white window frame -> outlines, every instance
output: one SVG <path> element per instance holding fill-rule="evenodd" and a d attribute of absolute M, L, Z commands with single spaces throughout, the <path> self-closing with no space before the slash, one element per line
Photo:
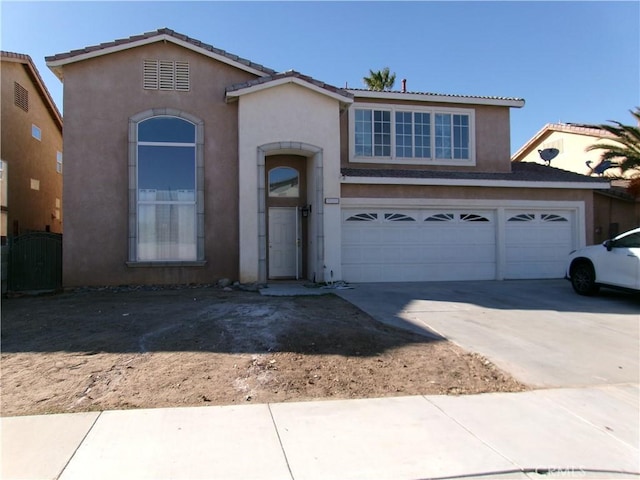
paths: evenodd
<path fill-rule="evenodd" d="M 43 140 L 42 139 L 42 132 L 40 128 L 37 125 L 33 124 L 32 124 L 31 131 L 32 137 L 39 141 Z"/>
<path fill-rule="evenodd" d="M 60 174 L 62 174 L 63 161 L 63 157 L 62 152 L 58 151 L 57 150 L 56 157 L 56 172 Z"/>
<path fill-rule="evenodd" d="M 475 110 L 470 108 L 459 108 L 427 107 L 415 105 L 396 105 L 372 103 L 355 103 L 349 110 L 349 161 L 355 163 L 400 164 L 425 165 L 476 166 L 475 130 Z M 389 111 L 391 116 L 391 156 L 356 156 L 355 149 L 355 110 L 374 110 Z M 431 133 L 431 154 L 430 158 L 400 157 L 396 156 L 396 112 L 427 113 L 431 115 L 430 123 Z M 450 158 L 450 159 L 435 158 L 435 114 L 465 115 L 469 119 L 469 158 L 463 159 Z M 454 148 L 452 144 L 451 148 L 452 152 Z"/>

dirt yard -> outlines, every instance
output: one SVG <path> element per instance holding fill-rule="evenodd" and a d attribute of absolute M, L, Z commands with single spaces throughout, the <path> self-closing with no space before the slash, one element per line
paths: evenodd
<path fill-rule="evenodd" d="M 216 405 L 423 394 L 459 394 L 525 390 L 522 385 L 478 355 L 468 353 L 449 342 L 430 339 L 378 323 L 358 309 L 335 295 L 292 297 L 265 297 L 253 292 L 200 287 L 130 289 L 126 288 L 87 289 L 47 296 L 2 299 L 1 353 L 1 416 L 116 409 Z"/>

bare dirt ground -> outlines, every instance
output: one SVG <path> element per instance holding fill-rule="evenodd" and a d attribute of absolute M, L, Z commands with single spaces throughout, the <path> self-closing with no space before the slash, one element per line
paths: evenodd
<path fill-rule="evenodd" d="M 215 405 L 425 394 L 465 394 L 501 391 L 521 391 L 527 388 L 478 355 L 468 353 L 448 341 L 434 340 L 378 323 L 356 307 L 334 295 L 294 297 L 264 297 L 254 292 L 198 287 L 169 289 L 87 289 L 47 296 L 2 299 L 0 402 L 0 415 L 5 416 L 115 409 Z"/>

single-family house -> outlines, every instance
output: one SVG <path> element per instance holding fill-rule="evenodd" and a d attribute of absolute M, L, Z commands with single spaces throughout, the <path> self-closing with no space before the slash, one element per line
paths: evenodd
<path fill-rule="evenodd" d="M 166 28 L 46 58 L 48 65 L 64 83 L 65 127 L 65 194 L 64 285 L 207 283 L 225 277 L 248 283 L 297 278 L 320 282 L 466 280 L 561 277 L 567 253 L 593 239 L 593 190 L 609 188 L 609 182 L 535 164 L 510 162 L 510 109 L 523 107 L 523 99 L 400 91 L 376 91 L 338 88 L 295 71 L 278 72 Z"/>
<path fill-rule="evenodd" d="M 24 54 L 1 51 L 0 55 L 1 65 L 1 138 L 0 167 L 1 189 L 0 196 L 2 200 L 0 229 L 3 245 L 9 237 L 32 231 L 47 231 L 61 234 L 63 230 L 62 198 L 62 155 L 63 149 L 62 130 L 63 124 L 62 117 L 30 56 Z"/>
<path fill-rule="evenodd" d="M 592 125 L 573 123 L 548 123 L 522 146 L 512 157 L 513 162 L 547 163 L 540 157 L 540 151 L 547 149 L 557 149 L 557 154 L 549 163 L 553 167 L 590 176 L 601 176 L 611 181 L 611 189 L 594 190 L 594 213 L 593 242 L 599 243 L 620 233 L 637 227 L 640 223 L 640 200 L 627 192 L 626 187 L 632 171 L 623 172 L 612 161 L 612 165 L 602 165 L 601 160 L 602 150 L 586 150 L 590 146 L 596 144 L 616 144 L 615 137 L 605 130 Z"/>

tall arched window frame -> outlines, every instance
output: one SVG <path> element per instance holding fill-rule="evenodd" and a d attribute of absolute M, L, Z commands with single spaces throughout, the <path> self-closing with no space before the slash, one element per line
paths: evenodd
<path fill-rule="evenodd" d="M 139 114 L 130 120 L 129 181 L 129 265 L 196 265 L 204 263 L 203 154 L 203 122 L 184 112 L 156 109 Z"/>

